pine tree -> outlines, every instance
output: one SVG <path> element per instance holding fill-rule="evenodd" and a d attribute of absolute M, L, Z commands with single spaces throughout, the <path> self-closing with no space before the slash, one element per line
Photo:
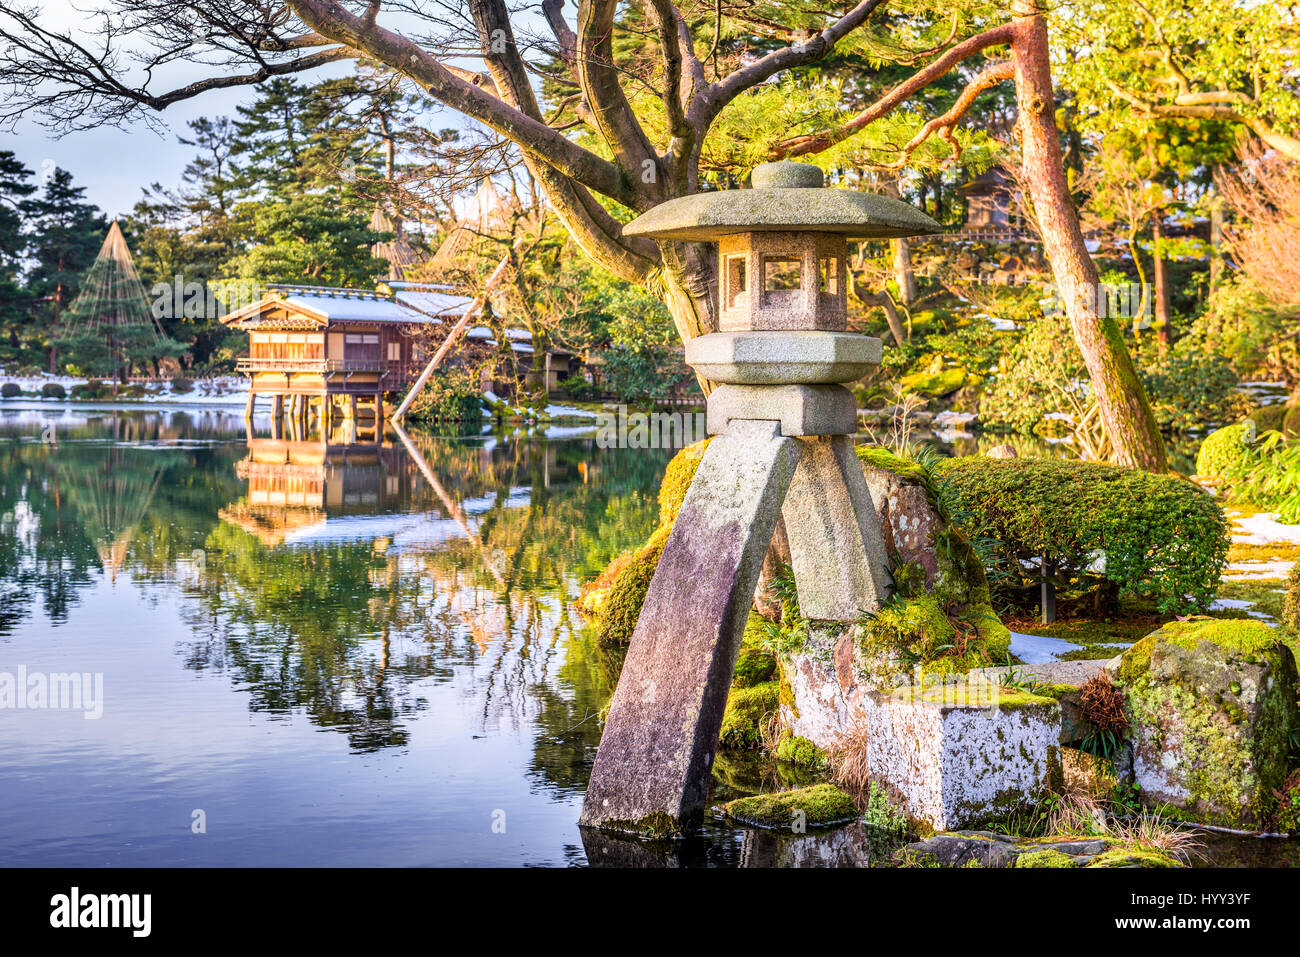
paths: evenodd
<path fill-rule="evenodd" d="M 164 355 L 175 355 L 179 350 L 178 344 L 165 337 L 152 312 L 121 229 L 115 220 L 83 282 L 80 294 L 67 310 L 66 333 L 57 341 L 70 360 L 83 371 L 125 377 L 133 364 Z"/>
<path fill-rule="evenodd" d="M 56 167 L 39 198 L 28 200 L 29 227 L 34 238 L 32 251 L 36 264 L 29 276 L 28 290 L 46 306 L 36 312 L 36 321 L 40 324 L 43 343 L 49 350 L 50 372 L 55 373 L 58 367 L 58 349 L 54 342 L 66 308 L 77 296 L 81 280 L 93 261 L 108 224 L 102 212 L 95 205 L 83 202 L 85 188 L 73 186 L 71 173 Z"/>
<path fill-rule="evenodd" d="M 20 331 L 27 321 L 32 299 L 26 289 L 20 285 L 22 261 L 30 242 L 23 229 L 27 199 L 37 189 L 30 181 L 34 173 L 21 163 L 12 151 L 0 151 L 0 327 L 5 331 L 5 340 L 0 349 L 0 354 L 8 361 L 19 359 L 21 349 Z"/>

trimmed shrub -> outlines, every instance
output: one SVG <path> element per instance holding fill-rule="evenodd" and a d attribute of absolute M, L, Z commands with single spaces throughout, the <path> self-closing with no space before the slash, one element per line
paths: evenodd
<path fill-rule="evenodd" d="M 1248 421 L 1219 429 L 1213 432 L 1203 441 L 1196 460 L 1196 473 L 1202 476 L 1216 478 L 1243 473 L 1249 464 L 1256 435 L 1255 422 Z"/>
<path fill-rule="evenodd" d="M 65 399 L 67 394 L 63 386 L 58 383 L 51 382 L 43 385 L 41 392 L 43 397 L 52 399 L 61 400 Z"/>
<path fill-rule="evenodd" d="M 186 377 L 178 375 L 171 380 L 171 389 L 174 394 L 186 394 L 192 391 L 194 387 L 193 381 Z"/>
<path fill-rule="evenodd" d="M 0 386 L 0 397 L 5 398 L 12 398 L 21 395 L 22 391 L 17 383 L 7 382 Z"/>
<path fill-rule="evenodd" d="M 1045 555 L 1067 587 L 1154 597 L 1162 614 L 1204 609 L 1215 597 L 1228 546 L 1227 523 L 1221 508 L 1210 495 L 1186 480 L 1100 464 L 1060 460 L 996 460 L 973 457 L 942 462 L 937 469 L 958 526 L 971 540 L 990 541 L 1003 573 L 1023 587 L 1033 584 L 1040 557 Z"/>
<path fill-rule="evenodd" d="M 91 380 L 85 383 L 74 386 L 71 391 L 71 398 L 78 400 L 98 400 L 108 397 L 112 394 L 111 386 L 100 380 Z"/>

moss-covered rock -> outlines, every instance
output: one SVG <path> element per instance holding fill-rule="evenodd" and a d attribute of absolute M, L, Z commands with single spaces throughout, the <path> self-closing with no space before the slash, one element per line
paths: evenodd
<path fill-rule="evenodd" d="M 706 439 L 681 449 L 670 461 L 666 468 L 659 492 L 660 524 L 670 526 L 675 520 L 699 465 L 710 439 Z"/>
<path fill-rule="evenodd" d="M 1092 860 L 1085 866 L 1089 868 L 1176 868 L 1184 866 L 1183 862 L 1168 854 L 1156 850 L 1133 847 L 1116 847 L 1106 851 Z"/>
<path fill-rule="evenodd" d="M 824 770 L 827 766 L 827 759 L 825 753 L 808 739 L 785 732 L 779 739 L 773 750 L 773 754 L 777 759 L 814 771 Z"/>
<path fill-rule="evenodd" d="M 820 784 L 808 788 L 764 794 L 736 800 L 723 805 L 721 809 L 727 817 L 740 823 L 760 827 L 798 830 L 842 824 L 857 819 L 858 812 L 850 796 L 831 784 Z"/>
<path fill-rule="evenodd" d="M 1297 562 L 1292 568 L 1287 580 L 1287 588 L 1281 618 L 1282 625 L 1294 636 L 1300 636 L 1300 562 Z"/>
<path fill-rule="evenodd" d="M 751 611 L 742 639 L 742 643 L 735 667 L 732 686 L 742 688 L 750 687 L 773 680 L 776 676 L 777 662 L 774 653 L 766 647 L 767 637 L 767 621 L 757 613 Z"/>
<path fill-rule="evenodd" d="M 720 737 L 720 747 L 734 749 L 749 749 L 759 747 L 763 741 L 763 725 L 779 708 L 779 689 L 777 681 L 768 681 L 748 687 L 733 687 L 729 695 L 724 713 Z"/>
<path fill-rule="evenodd" d="M 859 645 L 865 658 L 875 661 L 868 669 L 878 672 L 882 655 L 906 671 L 918 663 L 925 674 L 962 674 L 973 668 L 1004 664 L 1009 662 L 1010 633 L 993 610 L 985 568 L 978 553 L 949 520 L 940 481 L 924 462 L 909 461 L 881 447 L 861 446 L 856 449 L 881 519 L 887 551 L 891 556 L 895 593 L 860 628 Z M 888 683 L 888 675 L 876 674 L 876 681 Z"/>
<path fill-rule="evenodd" d="M 626 561 L 622 561 L 607 590 L 597 598 L 589 599 L 589 605 L 598 610 L 597 636 L 601 645 L 624 647 L 630 642 L 647 591 L 656 569 L 671 528 L 665 526 L 657 530 L 642 548 L 635 551 Z"/>
<path fill-rule="evenodd" d="M 1045 848 L 1040 850 L 1028 851 L 1018 855 L 1015 864 L 1016 868 L 1072 868 L 1078 866 L 1077 862 L 1068 855 L 1053 849 Z"/>
<path fill-rule="evenodd" d="M 1294 653 L 1273 629 L 1257 621 L 1199 618 L 1173 622 L 1132 646 L 1120 659 L 1115 680 L 1126 695 L 1134 752 L 1134 775 L 1144 801 L 1152 805 L 1171 804 L 1190 818 L 1215 824 L 1256 824 L 1268 817 L 1276 790 L 1286 778 L 1290 733 L 1297 723 L 1296 700 L 1298 680 Z"/>

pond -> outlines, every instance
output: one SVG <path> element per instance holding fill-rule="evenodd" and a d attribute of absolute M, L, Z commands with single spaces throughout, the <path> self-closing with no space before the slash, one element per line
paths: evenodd
<path fill-rule="evenodd" d="M 633 863 L 730 866 L 871 861 L 872 835 L 849 828 L 834 835 L 780 838 L 710 822 L 698 837 L 668 849 L 583 833 L 575 826 L 610 690 L 607 669 L 573 605 L 580 587 L 617 554 L 643 541 L 657 522 L 656 492 L 669 451 L 599 449 L 588 431 L 566 437 L 387 438 L 382 444 L 331 444 L 248 438 L 241 416 L 220 411 L 57 410 L 46 407 L 0 413 L 0 672 L 48 681 L 49 697 L 0 712 L 0 859 L 10 866 L 335 865 L 567 865 Z M 726 799 L 777 784 L 770 764 L 719 760 L 714 797 Z M 59 675 L 85 676 L 73 707 L 51 708 Z"/>

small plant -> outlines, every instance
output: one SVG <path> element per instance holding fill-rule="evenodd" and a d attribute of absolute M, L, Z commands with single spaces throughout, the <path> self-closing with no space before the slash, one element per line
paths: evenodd
<path fill-rule="evenodd" d="M 1109 759 L 1117 752 L 1129 723 L 1125 707 L 1125 696 L 1111 681 L 1107 674 L 1096 674 L 1082 686 L 1080 693 L 1080 707 L 1091 728 L 1082 743 L 1082 749 L 1099 757 Z"/>

